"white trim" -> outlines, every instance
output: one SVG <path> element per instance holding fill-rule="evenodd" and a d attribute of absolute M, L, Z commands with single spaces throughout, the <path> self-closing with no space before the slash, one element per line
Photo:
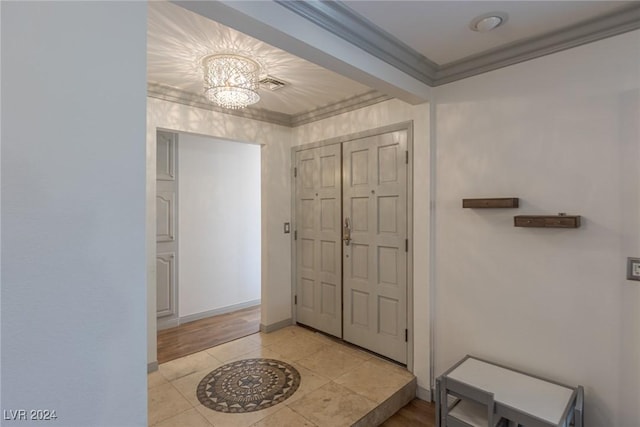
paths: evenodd
<path fill-rule="evenodd" d="M 429 301 L 429 375 L 430 389 L 435 389 L 435 311 L 436 307 L 435 300 L 436 266 L 436 193 L 437 155 L 437 140 L 436 117 L 437 113 L 436 102 L 432 102 L 429 106 L 429 157 L 430 161 L 429 170 L 429 238 L 428 243 L 429 265 L 428 289 Z"/>
<path fill-rule="evenodd" d="M 147 366 L 147 372 L 148 374 L 156 371 L 159 369 L 159 365 L 157 361 L 153 361 L 155 362 L 148 363 Z"/>
<path fill-rule="evenodd" d="M 147 86 L 147 96 L 153 98 L 226 114 L 242 117 L 248 119 L 257 120 L 288 127 L 295 127 L 366 107 L 377 103 L 386 101 L 394 98 L 374 90 L 356 95 L 348 99 L 340 101 L 311 110 L 296 114 L 289 114 L 253 107 L 249 107 L 239 110 L 231 110 L 220 107 L 212 103 L 202 95 L 192 93 L 159 83 L 149 82 Z"/>
<path fill-rule="evenodd" d="M 432 85 L 438 69 L 438 65 L 395 37 L 369 21 L 340 1 L 326 2 L 298 2 L 275 0 L 275 2 L 308 20 L 400 70 L 414 78 L 428 85 Z"/>
<path fill-rule="evenodd" d="M 415 299 L 414 292 L 414 243 L 415 239 L 414 232 L 414 187 L 413 183 L 414 173 L 413 165 L 414 157 L 414 140 L 413 121 L 407 122 L 407 143 L 406 148 L 408 152 L 406 184 L 406 210 L 407 232 L 408 245 L 407 252 L 407 284 L 406 303 L 407 319 L 406 323 L 407 331 L 407 370 L 414 373 L 414 355 L 415 351 L 414 340 L 414 303 Z"/>
<path fill-rule="evenodd" d="M 267 333 L 273 332 L 275 331 L 291 325 L 293 324 L 293 322 L 291 318 L 290 318 L 268 325 L 260 324 L 260 332 Z"/>
<path fill-rule="evenodd" d="M 354 96 L 348 99 L 324 106 L 316 109 L 291 116 L 291 127 L 297 127 L 309 123 L 317 121 L 349 112 L 392 99 L 394 98 L 374 90 L 362 94 Z"/>
<path fill-rule="evenodd" d="M 429 402 L 433 401 L 432 400 L 432 395 L 431 390 L 423 388 L 424 387 L 417 386 L 416 393 L 416 397 L 420 399 Z"/>
<path fill-rule="evenodd" d="M 291 117 L 290 115 L 269 110 L 250 107 L 238 110 L 225 109 L 216 105 L 211 102 L 202 94 L 196 94 L 178 89 L 167 85 L 153 82 L 148 82 L 147 87 L 147 96 L 151 98 L 155 98 L 194 107 L 250 119 L 264 121 L 283 126 L 291 127 Z"/>
<path fill-rule="evenodd" d="M 179 326 L 180 322 L 179 318 L 175 317 L 169 317 L 165 318 L 158 318 L 157 321 L 157 331 L 162 330 L 170 328 Z"/>
<path fill-rule="evenodd" d="M 260 305 L 261 301 L 260 299 L 256 299 L 224 307 L 206 311 L 193 314 L 185 316 L 179 318 L 179 324 L 189 323 L 190 322 L 210 317 L 229 313 L 237 311 L 246 308 L 258 306 Z"/>
<path fill-rule="evenodd" d="M 544 56 L 635 30 L 640 28 L 640 6 L 634 5 L 629 7 L 546 34 L 519 42 L 510 43 L 504 46 L 474 55 L 469 56 L 440 66 L 433 87 L 456 81 L 483 73 Z"/>
<path fill-rule="evenodd" d="M 157 320 L 157 331 L 179 326 L 186 323 L 210 317 L 229 313 L 237 311 L 241 309 L 252 307 L 260 305 L 261 300 L 259 299 L 249 301 L 215 309 L 197 313 L 177 318 L 165 318 L 167 319 L 159 318 Z"/>

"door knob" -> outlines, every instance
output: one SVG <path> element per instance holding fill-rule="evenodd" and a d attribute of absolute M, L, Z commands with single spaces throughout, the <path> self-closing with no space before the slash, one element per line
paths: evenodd
<path fill-rule="evenodd" d="M 346 246 L 349 246 L 351 239 L 351 232 L 349 219 L 347 216 L 344 221 L 343 236 L 343 242 L 344 240 Z"/>

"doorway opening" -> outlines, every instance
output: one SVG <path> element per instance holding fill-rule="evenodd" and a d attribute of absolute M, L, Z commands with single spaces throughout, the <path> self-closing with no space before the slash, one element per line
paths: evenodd
<path fill-rule="evenodd" d="M 158 363 L 231 340 L 257 332 L 259 328 L 261 293 L 261 148 L 258 144 L 242 143 L 205 136 L 159 130 L 157 134 L 156 211 L 156 272 L 158 332 Z M 224 333 L 219 332 L 224 324 Z"/>

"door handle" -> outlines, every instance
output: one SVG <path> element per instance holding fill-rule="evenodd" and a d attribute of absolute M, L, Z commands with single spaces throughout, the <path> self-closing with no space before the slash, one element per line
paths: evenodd
<path fill-rule="evenodd" d="M 349 246 L 351 239 L 351 235 L 350 222 L 348 217 L 345 217 L 344 223 L 343 234 L 343 242 L 344 240 L 346 246 Z"/>

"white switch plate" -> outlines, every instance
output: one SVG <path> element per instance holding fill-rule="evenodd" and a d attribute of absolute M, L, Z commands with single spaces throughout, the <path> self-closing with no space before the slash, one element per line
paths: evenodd
<path fill-rule="evenodd" d="M 633 280 L 640 281 L 640 258 L 633 258 L 629 257 L 627 260 L 627 280 Z"/>

